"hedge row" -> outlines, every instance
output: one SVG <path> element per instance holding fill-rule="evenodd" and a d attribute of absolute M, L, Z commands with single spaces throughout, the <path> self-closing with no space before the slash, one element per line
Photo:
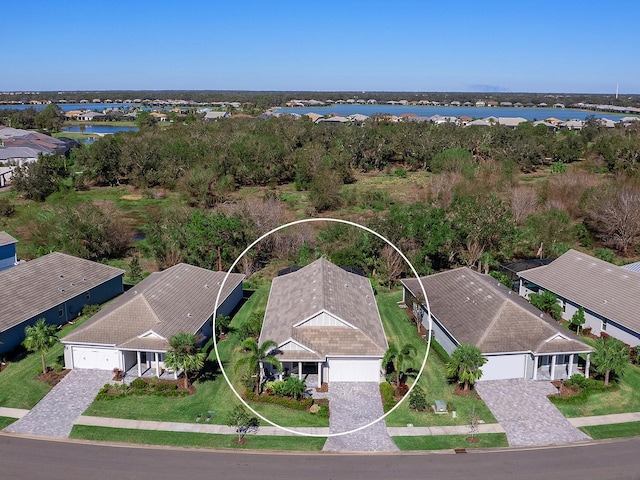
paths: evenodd
<path fill-rule="evenodd" d="M 247 390 L 245 397 L 247 401 L 253 401 L 258 403 L 279 405 L 294 410 L 305 411 L 310 408 L 313 403 L 313 398 L 309 398 L 301 400 L 295 400 L 289 397 L 284 397 L 272 395 L 256 395 L 253 391 Z"/>
<path fill-rule="evenodd" d="M 574 405 L 584 403 L 592 394 L 604 392 L 609 392 L 618 390 L 619 386 L 613 383 L 606 387 L 604 385 L 590 386 L 582 389 L 577 395 L 566 397 L 549 396 L 549 398 L 552 403 L 566 405 Z"/>
<path fill-rule="evenodd" d="M 431 341 L 431 348 L 436 354 L 438 356 L 442 363 L 446 364 L 450 362 L 450 357 L 448 353 L 446 351 L 435 339 L 436 338 L 432 338 Z"/>
<path fill-rule="evenodd" d="M 393 386 L 388 382 L 384 382 L 380 384 L 380 391 L 382 399 L 383 407 L 383 411 L 386 413 L 394 407 L 396 403 L 394 399 L 395 394 L 395 390 Z"/>
<path fill-rule="evenodd" d="M 163 397 L 176 397 L 189 395 L 190 391 L 179 390 L 177 383 L 168 381 L 160 381 L 148 382 L 141 379 L 136 379 L 129 385 L 120 385 L 106 384 L 101 388 L 96 397 L 96 400 L 111 400 L 133 395 L 153 395 Z"/>

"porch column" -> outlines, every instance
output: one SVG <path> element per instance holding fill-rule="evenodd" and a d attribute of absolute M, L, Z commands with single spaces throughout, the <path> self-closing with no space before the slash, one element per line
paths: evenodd
<path fill-rule="evenodd" d="M 321 388 L 322 386 L 322 362 L 318 362 L 317 365 L 317 375 L 318 379 L 317 384 L 317 388 Z"/>
<path fill-rule="evenodd" d="M 551 364 L 550 377 L 551 381 L 555 380 L 555 375 L 556 359 L 556 355 L 552 355 L 551 358 Z"/>
<path fill-rule="evenodd" d="M 570 354 L 569 357 L 568 375 L 568 377 L 571 377 L 573 370 L 573 366 L 574 354 Z"/>
<path fill-rule="evenodd" d="M 538 356 L 534 355 L 533 368 L 533 380 L 537 380 L 538 366 Z"/>
<path fill-rule="evenodd" d="M 156 365 L 156 377 L 160 377 L 159 357 L 159 356 L 157 352 L 154 352 L 154 358 Z"/>
<path fill-rule="evenodd" d="M 298 376 L 299 380 L 302 380 L 302 362 L 298 362 Z"/>
<path fill-rule="evenodd" d="M 137 363 L 138 377 L 140 377 L 142 376 L 141 365 L 141 358 L 140 351 L 138 351 L 136 352 L 137 356 Z"/>
<path fill-rule="evenodd" d="M 587 353 L 585 368 L 585 378 L 589 378 L 590 362 L 590 353 Z"/>

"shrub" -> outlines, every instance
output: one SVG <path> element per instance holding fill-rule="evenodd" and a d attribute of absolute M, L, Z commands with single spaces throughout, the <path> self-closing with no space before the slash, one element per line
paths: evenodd
<path fill-rule="evenodd" d="M 388 382 L 384 382 L 380 384 L 380 391 L 383 405 L 383 409 L 385 413 L 395 406 L 395 402 L 394 398 L 395 394 L 395 390 L 393 386 Z"/>
<path fill-rule="evenodd" d="M 432 338 L 431 341 L 431 350 L 438 356 L 442 363 L 446 364 L 450 362 L 450 357 L 448 353 L 446 351 L 435 339 L 436 338 Z"/>
<path fill-rule="evenodd" d="M 411 392 L 409 398 L 409 404 L 410 408 L 419 411 L 424 411 L 427 407 L 427 402 L 425 393 L 423 389 L 417 386 L 415 386 Z"/>
<path fill-rule="evenodd" d="M 15 206 L 9 200 L 5 198 L 1 198 L 0 201 L 0 217 L 12 217 L 15 212 Z"/>
<path fill-rule="evenodd" d="M 396 168 L 394 172 L 394 175 L 399 178 L 407 178 L 407 176 L 408 174 L 406 169 L 402 168 Z"/>
<path fill-rule="evenodd" d="M 246 400 L 252 401 L 258 403 L 279 405 L 280 406 L 294 410 L 303 411 L 308 410 L 313 403 L 313 399 L 311 397 L 303 400 L 298 400 L 288 397 L 265 395 L 256 395 L 253 391 L 248 389 L 245 394 Z"/>
<path fill-rule="evenodd" d="M 129 387 L 134 390 L 144 390 L 146 389 L 148 384 L 141 378 L 136 378 L 130 383 Z"/>

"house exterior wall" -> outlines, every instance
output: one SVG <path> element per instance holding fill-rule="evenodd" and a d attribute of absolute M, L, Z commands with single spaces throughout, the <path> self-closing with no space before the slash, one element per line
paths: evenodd
<path fill-rule="evenodd" d="M 635 332 L 616 323 L 600 315 L 585 308 L 585 322 L 582 328 L 591 328 L 592 334 L 599 336 L 604 332 L 608 335 L 622 341 L 627 344 L 632 346 L 636 346 L 640 345 L 640 332 Z M 562 318 L 569 321 L 578 310 L 579 305 L 557 294 L 558 298 L 558 302 L 563 308 Z M 542 293 L 544 289 L 527 281 L 520 279 L 519 295 L 528 299 L 530 293 Z"/>
<path fill-rule="evenodd" d="M 11 244 L 0 246 L 0 271 L 11 267 L 15 265 L 17 261 L 16 252 L 16 247 L 15 243 Z"/>
<path fill-rule="evenodd" d="M 479 381 L 508 379 L 525 378 L 533 378 L 531 377 L 526 377 L 527 371 L 527 360 L 528 354 L 524 353 L 520 354 L 483 355 L 488 361 L 481 367 L 483 374 Z"/>
<path fill-rule="evenodd" d="M 0 334 L 0 354 L 8 352 L 19 346 L 24 339 L 25 327 L 34 325 L 39 318 L 44 318 L 47 324 L 54 325 L 62 325 L 76 318 L 80 315 L 82 310 L 86 305 L 101 304 L 122 293 L 123 289 L 122 279 L 122 275 L 120 275 L 106 282 L 80 294 L 73 298 L 36 315 L 18 325 L 11 328 Z"/>

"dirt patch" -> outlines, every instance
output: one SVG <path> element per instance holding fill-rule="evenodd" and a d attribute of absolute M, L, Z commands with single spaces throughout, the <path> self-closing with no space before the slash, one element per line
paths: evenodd
<path fill-rule="evenodd" d="M 566 386 L 563 381 L 554 381 L 551 382 L 558 391 L 557 393 L 549 395 L 555 397 L 561 397 L 565 398 L 574 396 L 579 394 L 582 390 L 576 385 Z"/>
<path fill-rule="evenodd" d="M 316 388 L 316 392 L 321 393 L 327 393 L 329 389 L 328 384 L 327 382 L 323 382 L 320 388 Z"/>
<path fill-rule="evenodd" d="M 457 384 L 456 385 L 454 391 L 454 395 L 466 397 L 470 397 L 474 396 L 476 399 L 480 399 L 480 396 L 478 395 L 473 387 L 470 387 L 469 390 L 464 390 L 464 389 L 463 385 Z"/>
<path fill-rule="evenodd" d="M 56 386 L 71 370 L 69 369 L 62 370 L 58 372 L 53 370 L 54 369 L 49 369 L 46 373 L 36 376 L 36 379 L 40 380 L 46 383 L 52 387 Z"/>
<path fill-rule="evenodd" d="M 125 200 L 138 201 L 142 199 L 143 198 L 142 195 L 138 194 L 126 194 L 121 197 L 121 199 Z"/>

